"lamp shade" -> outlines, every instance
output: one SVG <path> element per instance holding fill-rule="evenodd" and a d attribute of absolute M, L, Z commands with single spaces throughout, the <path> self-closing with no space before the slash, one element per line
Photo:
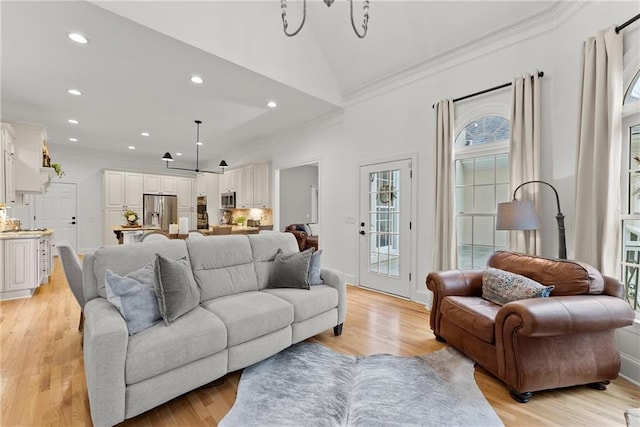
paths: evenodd
<path fill-rule="evenodd" d="M 219 165 L 219 167 L 224 168 L 228 166 L 228 165 L 225 160 L 222 160 Z"/>
<path fill-rule="evenodd" d="M 162 160 L 167 161 L 173 161 L 173 159 L 170 153 L 168 152 L 167 152 L 162 156 Z"/>
<path fill-rule="evenodd" d="M 499 203 L 497 207 L 497 213 L 496 230 L 535 230 L 540 228 L 540 223 L 534 207 L 531 201 L 515 201 Z"/>

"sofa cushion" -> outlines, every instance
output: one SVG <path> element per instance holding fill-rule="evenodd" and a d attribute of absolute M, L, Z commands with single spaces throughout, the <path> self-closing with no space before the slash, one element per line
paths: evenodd
<path fill-rule="evenodd" d="M 157 254 L 155 265 L 156 279 L 154 283 L 160 313 L 166 325 L 168 325 L 173 322 L 179 317 L 193 309 L 199 305 L 200 293 L 193 277 L 190 264 L 186 257 L 175 260 Z"/>
<path fill-rule="evenodd" d="M 107 300 L 116 307 L 126 322 L 129 334 L 132 335 L 148 328 L 158 321 L 162 319 L 159 309 L 154 286 L 155 278 L 154 266 L 148 265 L 140 269 L 135 271 L 124 277 L 118 275 L 112 272 L 108 269 L 106 273 L 105 284 L 105 289 L 107 293 Z"/>
<path fill-rule="evenodd" d="M 507 251 L 497 251 L 492 254 L 487 262 L 487 266 L 519 274 L 534 280 L 545 286 L 555 286 L 550 296 L 561 296 L 587 294 L 601 294 L 604 289 L 604 280 L 600 272 L 590 265 L 576 261 L 545 258 Z"/>
<path fill-rule="evenodd" d="M 246 292 L 214 299 L 203 303 L 202 307 L 212 312 L 221 319 L 227 327 L 228 341 L 228 347 L 240 344 L 283 328 L 293 323 L 294 315 L 293 305 L 273 295 L 263 292 Z"/>
<path fill-rule="evenodd" d="M 278 249 L 271 270 L 269 278 L 268 288 L 286 288 L 309 289 L 309 268 L 311 260 L 313 254 L 313 250 L 306 250 L 302 252 L 284 253 L 282 249 Z"/>
<path fill-rule="evenodd" d="M 503 305 L 509 302 L 525 299 L 534 298 L 548 297 L 554 287 L 552 286 L 544 286 L 537 282 L 524 276 L 510 272 L 489 267 L 483 273 L 482 297 L 498 305 Z"/>
<path fill-rule="evenodd" d="M 294 309 L 294 322 L 300 322 L 327 311 L 338 306 L 338 293 L 335 288 L 325 285 L 317 285 L 308 290 L 286 288 L 274 289 L 266 289 L 262 291 L 276 296 L 290 303 Z"/>
<path fill-rule="evenodd" d="M 290 253 L 299 252 L 297 241 L 295 237 L 292 233 L 282 232 L 274 232 L 272 233 L 265 233 L 250 235 L 248 237 L 251 246 L 252 254 L 255 266 L 255 272 L 259 289 L 263 289 L 267 287 L 270 273 L 276 253 L 280 247 L 285 253 Z"/>
<path fill-rule="evenodd" d="M 187 246 L 189 253 L 194 277 L 200 289 L 200 301 L 203 302 L 215 298 L 251 291 L 257 291 L 258 287 L 250 243 L 246 235 L 226 235 L 213 238 L 197 239 L 187 239 Z"/>
<path fill-rule="evenodd" d="M 469 333 L 490 344 L 495 344 L 495 318 L 501 306 L 492 303 L 479 297 L 459 296 L 448 296 L 443 298 L 440 310 L 443 318 L 447 318 L 450 322 L 455 324 Z"/>
<path fill-rule="evenodd" d="M 129 338 L 125 370 L 125 384 L 133 384 L 187 364 L 223 350 L 227 347 L 227 331 L 223 322 L 211 312 L 202 308 L 198 307 L 179 318 L 167 327 L 161 322 Z"/>
<path fill-rule="evenodd" d="M 143 245 L 134 244 L 105 246 L 100 248 L 94 253 L 93 270 L 96 280 L 98 293 L 102 298 L 107 298 L 104 282 L 105 278 L 106 270 L 110 269 L 113 273 L 124 276 L 149 264 L 155 264 L 156 253 L 172 259 L 176 259 L 188 256 L 187 247 L 184 240 L 176 239 L 167 241 L 148 242 Z"/>

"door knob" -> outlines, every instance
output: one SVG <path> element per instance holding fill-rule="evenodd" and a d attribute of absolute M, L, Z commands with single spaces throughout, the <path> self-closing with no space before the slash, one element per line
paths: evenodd
<path fill-rule="evenodd" d="M 360 230 L 359 233 L 360 235 L 364 235 L 367 233 L 363 230 Z"/>
<path fill-rule="evenodd" d="M 74 221 L 73 221 L 68 224 L 72 224 L 74 225 L 77 223 Z"/>

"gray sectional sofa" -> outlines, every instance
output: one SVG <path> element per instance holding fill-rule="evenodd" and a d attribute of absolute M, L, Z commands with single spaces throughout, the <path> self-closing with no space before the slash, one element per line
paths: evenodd
<path fill-rule="evenodd" d="M 346 312 L 346 290 L 344 274 L 333 270 L 321 269 L 321 276 L 324 283 L 307 289 L 267 288 L 270 271 L 279 247 L 286 252 L 298 252 L 298 244 L 291 233 L 268 232 L 255 235 L 214 236 L 184 241 L 176 240 L 104 247 L 83 258 L 83 286 L 87 302 L 84 308 L 84 362 L 92 419 L 96 426 L 113 425 L 140 414 L 191 390 L 264 359 L 300 341 L 333 327 L 336 335 L 340 335 Z M 156 253 L 168 258 L 177 259 L 187 257 L 200 292 L 200 305 L 167 326 L 161 321 L 141 332 L 129 336 L 126 322 L 116 307 L 106 299 L 105 276 L 107 268 L 119 275 L 125 275 L 154 262 Z"/>

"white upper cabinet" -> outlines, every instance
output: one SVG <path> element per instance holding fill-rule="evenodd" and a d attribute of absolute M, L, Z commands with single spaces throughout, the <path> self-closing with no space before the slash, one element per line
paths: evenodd
<path fill-rule="evenodd" d="M 144 174 L 144 194 L 159 194 L 176 195 L 177 193 L 176 182 L 177 184 L 177 177 L 172 176 L 168 176 L 149 174 Z"/>
<path fill-rule="evenodd" d="M 104 208 L 137 209 L 142 209 L 143 191 L 143 175 L 138 173 L 104 170 Z"/>
<path fill-rule="evenodd" d="M 253 165 L 253 208 L 271 208 L 270 193 L 270 164 L 266 163 L 264 164 L 257 164 Z"/>
<path fill-rule="evenodd" d="M 160 175 L 154 175 L 144 174 L 144 184 L 143 188 L 145 194 L 160 194 Z"/>
<path fill-rule="evenodd" d="M 42 186 L 41 168 L 43 165 L 43 148 L 48 138 L 44 127 L 38 126 L 15 123 L 10 123 L 15 133 L 15 153 L 14 157 L 15 177 L 15 191 L 23 192 L 42 193 L 47 189 Z"/>
<path fill-rule="evenodd" d="M 253 208 L 253 166 L 251 165 L 242 168 L 236 171 L 237 177 L 236 204 L 236 208 Z"/>
<path fill-rule="evenodd" d="M 195 203 L 191 197 L 191 188 L 193 180 L 190 178 L 182 177 L 178 177 L 175 182 L 176 182 L 177 199 L 178 205 L 178 209 L 188 209 L 192 207 Z"/>
<path fill-rule="evenodd" d="M 206 196 L 206 180 L 205 173 L 198 173 L 196 177 L 196 195 L 199 196 Z"/>
<path fill-rule="evenodd" d="M 0 183 L 0 203 L 12 204 L 16 202 L 15 185 L 15 169 L 14 144 L 15 134 L 10 124 L 3 123 L 0 130 L 1 134 L 0 159 Z"/>
<path fill-rule="evenodd" d="M 177 195 L 177 178 L 173 176 L 160 176 L 160 188 L 161 194 Z"/>

